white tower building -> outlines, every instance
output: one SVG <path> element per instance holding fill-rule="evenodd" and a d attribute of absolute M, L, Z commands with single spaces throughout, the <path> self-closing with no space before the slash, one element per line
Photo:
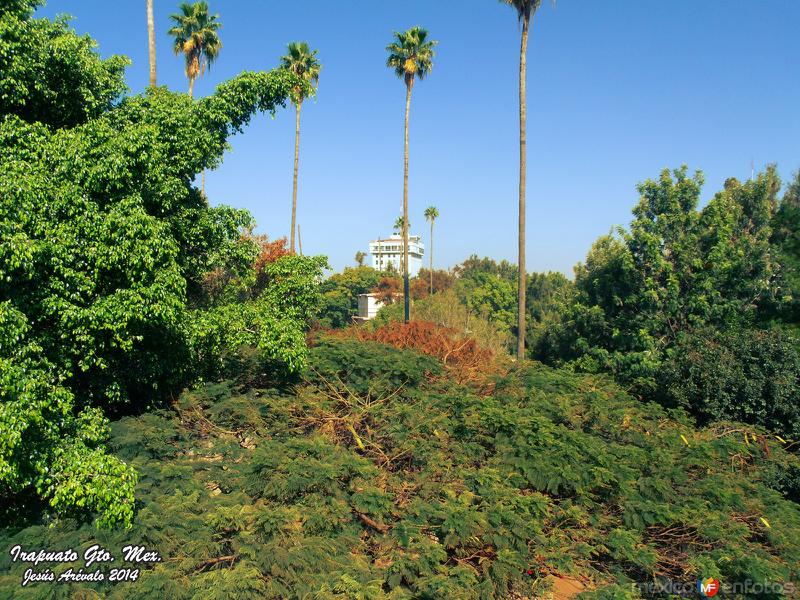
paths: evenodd
<path fill-rule="evenodd" d="M 400 273 L 402 273 L 403 239 L 401 235 L 395 234 L 388 238 L 371 241 L 369 246 L 372 259 L 372 267 L 379 271 L 386 270 L 390 264 Z M 417 275 L 423 263 L 424 245 L 421 241 L 421 236 L 415 235 L 409 235 L 409 275 L 412 277 Z"/>

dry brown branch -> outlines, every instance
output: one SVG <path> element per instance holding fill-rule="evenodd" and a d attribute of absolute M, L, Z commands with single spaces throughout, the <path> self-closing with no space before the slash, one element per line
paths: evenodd
<path fill-rule="evenodd" d="M 203 561 L 195 567 L 194 574 L 196 574 L 203 571 L 205 568 L 210 567 L 223 562 L 228 562 L 231 568 L 238 558 L 238 557 L 234 555 L 229 555 L 208 559 Z"/>
<path fill-rule="evenodd" d="M 358 512 L 356 514 L 363 523 L 368 526 L 383 534 L 387 533 L 390 529 L 390 526 L 383 524 L 379 523 L 365 514 Z"/>

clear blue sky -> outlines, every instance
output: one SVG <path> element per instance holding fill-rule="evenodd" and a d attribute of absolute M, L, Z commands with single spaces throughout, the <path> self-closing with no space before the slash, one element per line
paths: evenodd
<path fill-rule="evenodd" d="M 555 8 L 545 1 L 533 25 L 528 58 L 528 270 L 559 270 L 569 274 L 596 238 L 617 224 L 627 224 L 637 197 L 635 183 L 683 163 L 706 172 L 705 201 L 730 177 L 749 178 L 751 158 L 758 168 L 775 161 L 784 179 L 800 166 L 800 34 L 800 0 L 560 0 Z M 428 237 L 422 210 L 432 203 L 440 209 L 434 258 L 439 266 L 452 266 L 473 253 L 515 261 L 518 152 L 517 82 L 519 29 L 513 11 L 494 0 L 309 1 L 291 2 L 209 0 L 212 11 L 221 14 L 223 49 L 217 63 L 196 86 L 197 95 L 209 94 L 217 84 L 241 71 L 276 67 L 288 41 L 305 40 L 318 49 L 323 66 L 318 99 L 303 106 L 298 211 L 304 253 L 327 254 L 336 270 L 353 263 L 353 255 L 376 236 L 388 234 L 401 209 L 404 87 L 385 66 L 385 47 L 394 31 L 421 24 L 439 43 L 432 76 L 415 86 L 411 112 L 410 203 L 412 230 Z M 289 233 L 295 113 L 289 109 L 255 119 L 245 133 L 236 137 L 222 167 L 207 175 L 207 192 L 212 201 L 247 208 L 258 218 L 259 230 L 275 238 Z M 143 90 L 148 76 L 145 0 L 51 0 L 39 15 L 73 14 L 73 27 L 98 39 L 102 55 L 123 54 L 133 59 L 126 78 L 133 94 Z M 181 59 L 173 55 L 167 30 L 178 1 L 155 0 L 159 83 L 183 91 L 187 86 Z"/>

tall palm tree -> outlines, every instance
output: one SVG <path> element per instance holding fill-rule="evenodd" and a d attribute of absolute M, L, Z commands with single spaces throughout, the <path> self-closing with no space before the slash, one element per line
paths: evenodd
<path fill-rule="evenodd" d="M 288 44 L 288 53 L 280 59 L 283 67 L 309 83 L 314 87 L 318 86 L 321 64 L 317 58 L 317 50 L 311 51 L 306 42 L 293 42 Z M 293 189 L 291 223 L 291 239 L 290 246 L 293 253 L 295 249 L 295 232 L 297 197 L 299 153 L 300 129 L 300 113 L 302 102 L 307 97 L 303 89 L 298 87 L 293 91 L 291 98 L 296 110 L 296 120 Z"/>
<path fill-rule="evenodd" d="M 430 221 L 430 242 L 429 259 L 430 269 L 430 293 L 433 294 L 433 233 L 435 220 L 439 217 L 439 210 L 434 206 L 429 206 L 424 213 L 426 220 Z"/>
<path fill-rule="evenodd" d="M 432 40 L 428 40 L 428 33 L 425 29 L 415 26 L 405 32 L 394 32 L 395 39 L 386 49 L 389 54 L 387 61 L 387 66 L 393 69 L 396 75 L 403 80 L 406 86 L 405 124 L 404 133 L 404 164 L 403 221 L 404 293 L 404 319 L 407 324 L 410 317 L 410 305 L 408 259 L 408 198 L 409 116 L 412 91 L 415 78 L 423 79 L 432 70 L 434 53 L 433 49 L 437 42 Z"/>
<path fill-rule="evenodd" d="M 185 72 L 189 82 L 188 95 L 193 98 L 193 89 L 196 78 L 202 75 L 218 57 L 222 44 L 217 32 L 222 25 L 218 20 L 219 14 L 209 15 L 207 2 L 201 1 L 190 4 L 185 2 L 180 5 L 180 14 L 174 14 L 170 17 L 176 24 L 167 32 L 175 38 L 173 49 L 176 55 L 183 53 L 185 58 Z M 205 197 L 205 168 L 201 176 L 201 192 Z"/>
<path fill-rule="evenodd" d="M 519 186 L 518 254 L 518 315 L 517 354 L 519 362 L 523 359 L 525 350 L 526 294 L 525 235 L 526 190 L 526 61 L 528 37 L 531 20 L 542 0 L 499 0 L 514 8 L 522 27 L 519 66 L 519 141 L 520 145 Z"/>
<path fill-rule="evenodd" d="M 393 230 L 398 233 L 402 234 L 404 230 L 404 224 L 405 220 L 404 216 L 400 215 L 396 220 L 393 226 Z M 410 222 L 409 224 L 409 229 L 410 227 Z"/>
<path fill-rule="evenodd" d="M 175 38 L 173 48 L 176 55 L 183 53 L 185 60 L 185 72 L 189 82 L 188 94 L 192 97 L 195 80 L 205 72 L 217 58 L 222 47 L 218 32 L 222 24 L 218 21 L 219 15 L 209 15 L 207 2 L 199 1 L 192 4 L 185 2 L 180 5 L 180 13 L 171 15 L 175 25 L 167 32 Z"/>
<path fill-rule="evenodd" d="M 147 23 L 148 29 L 149 70 L 149 83 L 151 87 L 155 87 L 157 85 L 156 80 L 157 71 L 156 70 L 156 43 L 153 10 L 153 0 L 146 0 Z"/>

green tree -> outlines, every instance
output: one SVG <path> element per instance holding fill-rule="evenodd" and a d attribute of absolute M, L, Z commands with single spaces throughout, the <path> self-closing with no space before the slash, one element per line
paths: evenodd
<path fill-rule="evenodd" d="M 779 297 L 774 305 L 767 308 L 765 316 L 778 324 L 791 328 L 800 333 L 800 171 L 797 171 L 787 188 L 772 221 L 772 237 L 770 241 L 780 267 L 778 278 Z"/>
<path fill-rule="evenodd" d="M 10 6 L 5 2 L 0 9 L 0 115 L 14 115 L 30 123 L 41 122 L 57 128 L 75 126 L 99 115 L 113 106 L 126 89 L 123 73 L 129 59 L 117 55 L 101 61 L 94 50 L 96 43 L 88 36 L 78 36 L 70 29 L 68 17 L 60 17 L 55 21 L 31 18 L 34 7 L 41 3 L 20 0 Z"/>
<path fill-rule="evenodd" d="M 455 291 L 469 309 L 496 324 L 499 330 L 503 332 L 512 332 L 515 324 L 515 306 L 514 281 L 510 281 L 493 274 L 485 273 L 479 273 L 473 278 L 459 280 Z"/>
<path fill-rule="evenodd" d="M 404 127 L 404 177 L 403 200 L 403 258 L 404 280 L 404 314 L 406 323 L 410 317 L 410 299 L 408 261 L 408 228 L 409 224 L 408 213 L 409 115 L 413 84 L 416 78 L 423 79 L 429 74 L 433 66 L 434 48 L 437 42 L 432 40 L 428 40 L 428 31 L 416 26 L 404 32 L 394 32 L 395 41 L 385 48 L 389 54 L 387 61 L 387 66 L 394 70 L 395 74 L 404 81 L 406 88 L 406 97 Z"/>
<path fill-rule="evenodd" d="M 429 206 L 424 213 L 425 218 L 430 222 L 430 241 L 429 254 L 430 276 L 430 293 L 433 294 L 433 240 L 434 222 L 439 216 L 439 210 L 434 206 Z"/>
<path fill-rule="evenodd" d="M 365 266 L 364 265 L 364 261 L 367 255 L 362 251 L 357 251 L 355 255 L 355 261 L 359 267 Z"/>
<path fill-rule="evenodd" d="M 183 54 L 185 61 L 185 72 L 189 82 L 188 96 L 192 97 L 195 80 L 209 68 L 217 58 L 222 47 L 222 43 L 218 34 L 221 24 L 218 20 L 219 15 L 209 15 L 208 2 L 201 1 L 192 3 L 183 2 L 179 7 L 181 12 L 170 16 L 175 24 L 168 32 L 174 39 L 173 49 L 176 55 Z"/>
<path fill-rule="evenodd" d="M 322 259 L 304 258 L 271 264 L 262 293 L 252 292 L 258 277 L 253 267 L 259 246 L 242 233 L 254 224 L 248 212 L 225 207 L 210 207 L 191 182 L 201 169 L 219 164 L 230 136 L 241 130 L 256 111 L 274 111 L 286 103 L 299 80 L 283 70 L 242 74 L 199 102 L 161 88 L 151 88 L 143 95 L 121 99 L 123 59 L 100 60 L 92 41 L 69 30 L 63 20 L 32 19 L 30 10 L 0 12 L 0 30 L 17 32 L 0 38 L 0 57 L 10 48 L 32 61 L 27 65 L 12 60 L 0 73 L 0 86 L 5 91 L 0 118 L 0 393 L 0 493 L 3 505 L 23 506 L 12 498 L 37 496 L 61 514 L 97 510 L 101 523 L 130 522 L 135 478 L 125 466 L 106 455 L 103 446 L 107 426 L 99 407 L 113 414 L 142 410 L 202 376 L 213 376 L 222 356 L 237 354 L 240 340 L 257 347 L 264 363 L 289 371 L 300 369 L 305 356 L 304 328 L 317 302 Z M 210 274 L 220 270 L 231 273 L 231 292 L 205 300 L 202 285 Z M 227 319 L 240 336 L 216 334 L 221 327 L 208 327 L 212 310 L 231 316 L 234 303 L 245 316 Z M 60 65 L 32 87 L 15 84 L 33 75 Z M 58 40 L 50 48 L 42 53 L 43 40 Z M 225 342 L 214 346 L 213 335 Z"/>
<path fill-rule="evenodd" d="M 496 275 L 503 279 L 516 282 L 518 271 L 517 266 L 505 260 L 500 261 L 499 263 L 488 257 L 480 258 L 476 255 L 471 255 L 468 259 L 454 268 L 456 275 L 461 279 L 472 279 L 480 273 Z"/>
<path fill-rule="evenodd" d="M 800 354 L 797 339 L 778 330 L 764 331 L 756 329 L 712 329 L 680 335 L 673 349 L 669 350 L 659 375 L 659 385 L 662 389 L 665 403 L 686 408 L 703 425 L 724 420 L 756 424 L 793 440 L 800 438 L 800 404 L 796 401 L 800 393 Z"/>
<path fill-rule="evenodd" d="M 148 45 L 149 67 L 149 85 L 154 88 L 157 84 L 156 49 L 156 43 L 153 7 L 153 0 L 146 0 L 147 23 L 148 31 Z"/>
<path fill-rule="evenodd" d="M 311 51 L 306 42 L 291 42 L 288 46 L 288 53 L 281 58 L 281 66 L 309 84 L 308 86 L 298 87 L 292 92 L 292 101 L 296 110 L 295 147 L 294 154 L 293 188 L 291 222 L 290 248 L 293 253 L 295 249 L 296 215 L 297 199 L 299 155 L 300 133 L 300 113 L 302 105 L 308 93 L 316 89 L 319 79 L 321 68 L 321 64 L 317 58 L 317 50 Z"/>
<path fill-rule="evenodd" d="M 526 62 L 529 31 L 532 18 L 541 3 L 541 0 L 499 0 L 514 8 L 522 26 L 519 63 L 519 179 L 518 260 L 517 343 L 517 356 L 520 361 L 524 358 L 525 352 L 526 285 L 525 238 L 526 216 L 526 173 L 527 169 L 526 134 Z"/>
<path fill-rule="evenodd" d="M 352 323 L 352 318 L 357 312 L 359 295 L 373 291 L 380 281 L 380 273 L 370 267 L 361 265 L 355 268 L 345 268 L 343 272 L 334 274 L 322 282 L 320 289 L 322 296 L 322 307 L 319 313 L 319 324 L 325 328 L 342 328 Z"/>
<path fill-rule="evenodd" d="M 641 197 L 630 230 L 602 237 L 594 244 L 584 263 L 576 268 L 575 296 L 543 340 L 551 360 L 582 370 L 610 372 L 640 395 L 651 397 L 658 393 L 657 376 L 665 357 L 681 335 L 709 327 L 746 329 L 756 323 L 760 306 L 774 297 L 777 268 L 769 243 L 778 182 L 773 168 L 744 185 L 731 181 L 701 210 L 697 210 L 703 178 L 701 172 L 690 178 L 685 167 L 671 172 L 664 170 L 658 180 L 649 180 L 637 186 Z"/>
<path fill-rule="evenodd" d="M 563 306 L 570 301 L 574 292 L 574 284 L 560 272 L 534 273 L 529 274 L 527 281 L 527 300 L 526 304 L 527 316 L 526 346 L 528 355 L 534 358 L 541 359 L 539 347 L 542 338 L 553 323 L 558 321 Z"/>

